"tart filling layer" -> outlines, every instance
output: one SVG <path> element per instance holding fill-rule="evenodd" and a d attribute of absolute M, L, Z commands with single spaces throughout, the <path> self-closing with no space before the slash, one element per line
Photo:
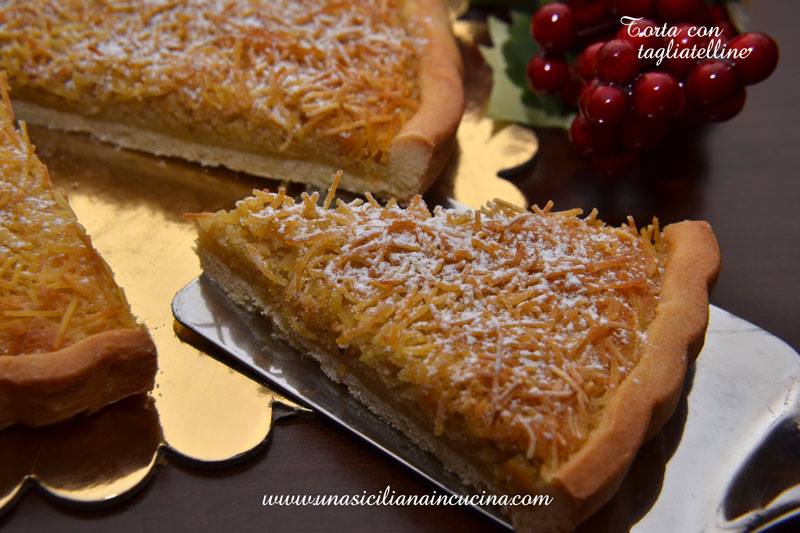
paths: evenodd
<path fill-rule="evenodd" d="M 457 429 L 477 443 L 491 443 L 498 480 L 512 475 L 518 462 L 533 464 L 546 480 L 586 439 L 616 387 L 636 365 L 648 325 L 655 315 L 663 269 L 663 251 L 657 226 L 638 231 L 631 225 L 613 229 L 597 220 L 595 211 L 581 219 L 579 211 L 554 212 L 548 207 L 527 212 L 498 201 L 479 211 L 430 210 L 416 197 L 407 208 L 359 201 L 319 207 L 314 194 L 297 203 L 283 193 L 258 192 L 231 211 L 200 217 L 199 249 L 234 271 L 268 304 L 279 303 L 287 326 L 295 335 L 329 351 L 337 351 L 349 367 L 369 369 L 393 395 L 419 408 L 434 435 L 449 434 Z"/>

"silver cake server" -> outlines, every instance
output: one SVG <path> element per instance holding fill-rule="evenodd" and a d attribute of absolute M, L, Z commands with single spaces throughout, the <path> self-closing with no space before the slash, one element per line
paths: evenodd
<path fill-rule="evenodd" d="M 675 415 L 661 432 L 643 447 L 617 495 L 583 527 L 587 530 L 682 531 L 752 531 L 800 513 L 800 356 L 784 342 L 760 328 L 713 305 L 704 349 L 688 375 L 685 393 Z M 420 449 L 350 396 L 342 386 L 329 380 L 312 358 L 302 355 L 272 335 L 273 328 L 265 318 L 247 313 L 230 302 L 219 288 L 202 276 L 188 284 L 173 299 L 173 313 L 178 322 L 220 348 L 226 362 L 257 378 L 358 436 L 430 481 L 441 493 L 470 494 L 475 492 L 444 468 L 436 458 Z M 497 509 L 475 507 L 480 512 L 498 524 L 511 527 Z"/>

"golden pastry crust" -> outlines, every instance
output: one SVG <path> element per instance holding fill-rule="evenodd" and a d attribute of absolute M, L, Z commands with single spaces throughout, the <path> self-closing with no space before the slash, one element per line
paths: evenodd
<path fill-rule="evenodd" d="M 353 394 L 474 486 L 496 493 L 547 492 L 555 496 L 555 504 L 545 509 L 507 509 L 516 525 L 523 529 L 559 529 L 573 527 L 613 495 L 648 430 L 655 431 L 672 413 L 684 378 L 688 357 L 697 354 L 707 319 L 707 292 L 719 268 L 719 253 L 711 229 L 703 222 L 677 223 L 660 232 L 657 225 L 638 232 L 632 222 L 618 229 L 605 226 L 592 214 L 582 220 L 578 210 L 556 213 L 534 207 L 530 213 L 497 201 L 478 213 L 436 209 L 432 215 L 418 198 L 404 210 L 391 203 L 384 207 L 373 201 L 332 204 L 331 193 L 320 208 L 313 194 L 296 203 L 285 195 L 260 192 L 240 202 L 234 211 L 196 215 L 200 231 L 198 250 L 205 273 L 240 304 L 269 316 L 292 345 L 318 359 L 327 375 L 346 384 Z"/>
<path fill-rule="evenodd" d="M 447 5 L 445 1 L 270 2 L 254 10 L 252 3 L 237 0 L 201 6 L 183 0 L 156 8 L 139 3 L 87 3 L 67 10 L 43 0 L 37 5 L 13 1 L 0 8 L 0 66 L 9 72 L 21 118 L 46 126 L 88 132 L 119 145 L 231 168 L 263 176 L 328 186 L 327 178 L 339 167 L 349 170 L 342 187 L 405 198 L 426 188 L 441 170 L 452 150 L 454 135 L 463 110 L 460 57 L 449 28 Z"/>
<path fill-rule="evenodd" d="M 654 435 L 673 414 L 678 403 L 688 367 L 698 355 L 703 345 L 709 314 L 708 294 L 717 280 L 721 262 L 719 247 L 710 225 L 702 221 L 685 221 L 665 226 L 664 236 L 668 251 L 660 301 L 653 321 L 647 329 L 647 342 L 638 364 L 617 391 L 600 424 L 586 443 L 554 476 L 555 501 L 558 511 L 545 515 L 537 510 L 530 512 L 517 509 L 514 518 L 514 526 L 522 530 L 544 529 L 567 530 L 574 528 L 611 498 L 623 480 L 641 444 Z"/>
<path fill-rule="evenodd" d="M 109 267 L 92 247 L 89 238 L 64 199 L 53 187 L 46 168 L 35 154 L 23 124 L 20 131 L 16 131 L 5 78 L 0 75 L 0 160 L 2 167 L 0 174 L 0 428 L 18 422 L 30 425 L 42 425 L 59 421 L 85 411 L 92 411 L 124 397 L 152 389 L 156 369 L 156 351 L 147 331 L 136 323 L 121 289 L 116 285 Z"/>
<path fill-rule="evenodd" d="M 404 199 L 427 190 L 443 169 L 450 157 L 454 147 L 456 132 L 464 110 L 463 67 L 461 56 L 452 35 L 446 2 L 432 1 L 414 1 L 407 4 L 406 10 L 412 13 L 408 19 L 421 21 L 427 43 L 420 55 L 417 81 L 420 93 L 420 105 L 416 112 L 393 139 L 390 150 L 391 173 L 403 184 L 400 191 L 376 190 L 376 194 Z M 358 188 L 359 193 L 370 189 Z"/>
<path fill-rule="evenodd" d="M 31 426 L 41 426 L 55 423 L 81 413 L 90 413 L 118 400 L 152 389 L 157 368 L 156 350 L 148 333 L 143 327 L 108 331 L 92 335 L 60 350 L 49 352 L 0 356 L 0 429 L 15 423 Z"/>

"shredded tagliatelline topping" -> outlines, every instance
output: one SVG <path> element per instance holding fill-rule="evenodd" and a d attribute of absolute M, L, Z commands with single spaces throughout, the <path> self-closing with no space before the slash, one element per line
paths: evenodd
<path fill-rule="evenodd" d="M 133 327 L 135 323 L 123 293 L 115 283 L 108 267 L 91 246 L 89 239 L 63 196 L 53 189 L 47 170 L 35 154 L 24 127 L 16 131 L 5 79 L 0 80 L 0 217 L 0 355 L 17 355 L 51 351 L 67 346 L 92 334 L 115 329 Z"/>
<path fill-rule="evenodd" d="M 663 247 L 657 223 L 638 232 L 632 220 L 622 227 L 608 227 L 592 213 L 582 218 L 580 209 L 554 213 L 549 205 L 527 211 L 498 200 L 478 211 L 435 208 L 432 214 L 419 196 L 403 209 L 393 201 L 381 206 L 372 197 L 347 203 L 328 196 L 320 207 L 317 192 L 297 202 L 280 190 L 276 193 L 257 191 L 230 211 L 199 215 L 200 239 L 219 241 L 261 272 L 264 286 L 291 310 L 290 324 L 296 333 L 321 344 L 334 344 L 398 386 L 399 395 L 411 396 L 439 435 L 454 428 L 480 441 L 484 438 L 508 455 L 516 455 L 540 465 L 543 473 L 551 472 L 580 447 L 598 421 L 604 405 L 637 363 L 660 295 Z"/>
<path fill-rule="evenodd" d="M 0 4 L 0 67 L 8 72 L 14 89 L 41 93 L 79 104 L 82 113 L 102 113 L 106 108 L 144 102 L 158 109 L 162 108 L 164 117 L 186 116 L 188 124 L 172 124 L 175 129 L 210 122 L 216 131 L 228 131 L 230 142 L 245 142 L 234 136 L 243 134 L 229 125 L 233 119 L 248 125 L 251 137 L 263 130 L 276 132 L 280 151 L 289 150 L 298 139 L 337 142 L 350 157 L 385 161 L 391 140 L 418 107 L 417 56 L 423 42 L 406 28 L 402 0 L 292 0 L 250 1 L 246 0 L 98 1 L 13 0 Z"/>

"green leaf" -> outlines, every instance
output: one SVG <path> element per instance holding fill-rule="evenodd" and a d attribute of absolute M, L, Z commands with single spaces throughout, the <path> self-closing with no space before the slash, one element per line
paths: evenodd
<path fill-rule="evenodd" d="M 508 38 L 502 46 L 502 53 L 506 63 L 506 72 L 510 79 L 517 85 L 523 88 L 526 84 L 525 71 L 529 59 L 538 53 L 540 49 L 537 43 L 530 35 L 530 17 L 517 12 L 511 12 L 511 23 L 508 27 Z"/>
<path fill-rule="evenodd" d="M 739 0 L 728 0 L 725 4 L 732 23 L 738 31 L 744 33 L 749 25 L 749 16 L 746 8 L 743 2 Z"/>
<path fill-rule="evenodd" d="M 510 26 L 493 16 L 488 18 L 488 28 L 494 47 L 481 47 L 481 53 L 493 71 L 493 86 L 486 112 L 488 116 L 498 120 L 522 123 L 541 128 L 568 128 L 573 116 L 562 102 L 559 96 L 546 96 L 534 94 L 528 86 L 525 76 L 525 69 L 529 59 L 539 52 L 538 46 L 529 34 L 530 16 L 521 13 L 513 12 Z"/>

